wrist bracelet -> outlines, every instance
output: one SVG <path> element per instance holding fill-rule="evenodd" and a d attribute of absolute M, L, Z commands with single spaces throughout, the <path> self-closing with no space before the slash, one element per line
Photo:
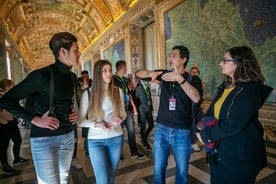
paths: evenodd
<path fill-rule="evenodd" d="M 180 85 L 184 84 L 186 81 L 184 78 L 183 81 L 180 83 L 178 84 Z"/>

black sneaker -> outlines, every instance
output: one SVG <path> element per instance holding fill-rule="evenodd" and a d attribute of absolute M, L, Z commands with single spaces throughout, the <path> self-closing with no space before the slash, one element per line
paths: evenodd
<path fill-rule="evenodd" d="M 13 161 L 13 164 L 14 166 L 22 164 L 27 163 L 31 160 L 29 159 L 25 159 L 20 157 L 16 159 Z"/>
<path fill-rule="evenodd" d="M 150 151 L 152 149 L 150 145 L 148 144 L 144 144 L 144 148 L 146 151 Z"/>
<path fill-rule="evenodd" d="M 16 170 L 12 168 L 9 164 L 5 164 L 3 167 L 3 173 L 8 174 L 13 174 Z"/>
<path fill-rule="evenodd" d="M 136 159 L 137 159 L 141 160 L 145 158 L 146 157 L 142 154 L 138 152 L 136 154 L 132 154 L 131 157 L 131 158 Z"/>
<path fill-rule="evenodd" d="M 126 160 L 124 158 L 121 154 L 120 159 L 120 161 L 123 162 Z"/>

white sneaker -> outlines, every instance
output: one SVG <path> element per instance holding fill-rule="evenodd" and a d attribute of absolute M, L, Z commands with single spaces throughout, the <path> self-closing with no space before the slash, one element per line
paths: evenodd
<path fill-rule="evenodd" d="M 76 168 L 77 169 L 82 169 L 82 167 L 78 160 L 76 159 L 72 159 L 71 166 L 72 167 Z"/>
<path fill-rule="evenodd" d="M 192 144 L 192 149 L 196 152 L 200 151 L 201 150 L 199 146 L 195 143 L 196 144 Z"/>

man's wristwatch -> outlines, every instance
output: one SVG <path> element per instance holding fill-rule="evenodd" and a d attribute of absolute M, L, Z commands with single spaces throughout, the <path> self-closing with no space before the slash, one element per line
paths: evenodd
<path fill-rule="evenodd" d="M 181 85 L 185 83 L 186 81 L 186 79 L 182 79 L 184 80 L 178 84 Z"/>

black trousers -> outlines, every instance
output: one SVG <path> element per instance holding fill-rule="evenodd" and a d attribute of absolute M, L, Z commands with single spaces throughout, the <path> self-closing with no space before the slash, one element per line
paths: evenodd
<path fill-rule="evenodd" d="M 126 114 L 127 112 L 127 116 L 126 118 L 122 124 L 122 126 L 126 126 L 127 133 L 129 146 L 131 153 L 131 155 L 139 153 L 138 152 L 137 145 L 136 145 L 135 128 L 134 123 L 133 116 L 131 111 L 127 111 Z"/>
<path fill-rule="evenodd" d="M 140 132 L 143 144 L 145 145 L 148 144 L 148 140 L 147 140 L 150 133 L 154 127 L 154 122 L 153 118 L 152 111 L 145 111 L 140 108 L 139 107 L 138 119 L 138 123 L 139 121 L 141 125 Z"/>
<path fill-rule="evenodd" d="M 1 134 L 0 143 L 0 159 L 3 165 L 8 163 L 7 160 L 7 151 L 10 139 L 11 140 L 12 140 L 14 144 L 13 147 L 13 151 L 14 157 L 15 159 L 19 158 L 20 154 L 20 149 L 22 141 L 20 131 L 17 124 L 19 123 L 16 121 L 10 121 L 6 124 L 1 124 L 0 122 L 0 136 Z"/>

